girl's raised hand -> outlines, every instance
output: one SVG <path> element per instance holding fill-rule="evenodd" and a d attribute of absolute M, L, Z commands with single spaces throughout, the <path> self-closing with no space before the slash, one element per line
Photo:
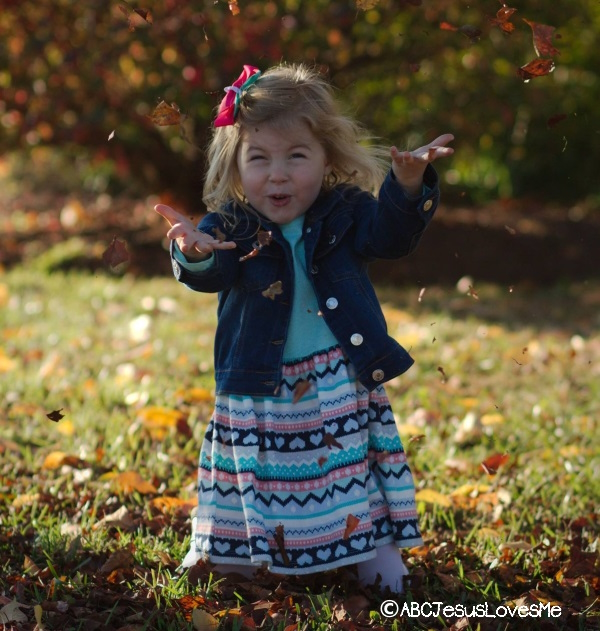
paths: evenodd
<path fill-rule="evenodd" d="M 452 134 L 443 134 L 427 145 L 411 151 L 399 151 L 394 145 L 391 149 L 392 167 L 395 176 L 397 180 L 409 194 L 414 195 L 419 194 L 422 188 L 423 176 L 427 164 L 432 162 L 441 157 L 449 156 L 454 152 L 454 148 L 445 146 L 455 138 Z"/>
<path fill-rule="evenodd" d="M 170 239 L 175 241 L 181 251 L 188 259 L 200 260 L 208 258 L 211 253 L 217 249 L 232 249 L 236 247 L 235 243 L 231 241 L 222 241 L 206 233 L 199 231 L 193 223 L 187 218 L 169 206 L 162 204 L 158 204 L 153 208 L 156 212 L 165 218 L 171 227 L 168 231 L 166 236 Z"/>

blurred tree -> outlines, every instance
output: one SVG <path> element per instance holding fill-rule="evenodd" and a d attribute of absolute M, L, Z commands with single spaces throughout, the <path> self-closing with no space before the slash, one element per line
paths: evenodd
<path fill-rule="evenodd" d="M 598 121 L 600 51 L 594 42 L 600 29 L 600 6 L 596 0 L 579 0 L 576 13 L 569 0 L 520 2 L 510 20 L 514 32 L 507 33 L 491 20 L 506 6 L 493 0 L 472 4 L 462 0 L 358 0 L 358 6 L 351 0 L 232 0 L 229 5 L 221 0 L 140 0 L 140 4 L 116 0 L 0 0 L 0 147 L 3 152 L 55 145 L 70 156 L 85 153 L 92 165 L 110 160 L 115 180 L 140 183 L 151 193 L 171 188 L 197 198 L 201 189 L 202 151 L 215 107 L 244 62 L 265 68 L 282 60 L 314 63 L 324 66 L 354 112 L 377 136 L 411 148 L 445 130 L 455 133 L 457 153 L 444 172 L 448 193 L 479 201 L 498 196 L 526 195 L 573 200 L 600 194 L 595 168 L 600 156 Z M 536 58 L 531 29 L 523 19 L 555 27 L 556 71 L 525 83 L 516 73 L 519 67 Z M 173 127 L 157 128 L 148 117 L 160 100 L 176 104 L 186 116 L 183 135 Z"/>

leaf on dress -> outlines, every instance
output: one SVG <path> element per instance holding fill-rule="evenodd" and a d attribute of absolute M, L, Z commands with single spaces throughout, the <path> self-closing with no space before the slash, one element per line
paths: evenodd
<path fill-rule="evenodd" d="M 274 538 L 277 545 L 278 549 L 282 556 L 285 565 L 290 565 L 290 561 L 285 548 L 284 528 L 282 524 L 279 524 L 275 529 Z"/>
<path fill-rule="evenodd" d="M 306 392 L 310 390 L 311 386 L 310 382 L 306 380 L 301 380 L 296 383 L 294 390 L 294 393 L 292 401 L 293 403 L 297 403 L 303 397 Z"/>
<path fill-rule="evenodd" d="M 353 515 L 349 514 L 346 520 L 346 527 L 344 532 L 343 539 L 348 539 L 352 533 L 356 530 L 357 527 L 360 522 L 360 519 Z"/>
<path fill-rule="evenodd" d="M 257 240 L 253 244 L 253 249 L 246 255 L 239 258 L 239 262 L 243 262 L 258 255 L 260 251 L 263 247 L 268 246 L 272 241 L 272 232 L 270 231 L 259 230 L 257 234 Z"/>
<path fill-rule="evenodd" d="M 226 239 L 226 235 L 222 232 L 218 226 L 215 226 L 212 231 L 216 239 L 221 243 L 225 241 Z"/>
<path fill-rule="evenodd" d="M 340 449 L 343 449 L 343 445 L 336 440 L 333 434 L 329 433 L 325 433 L 323 440 L 326 446 L 330 449 L 334 446 Z"/>

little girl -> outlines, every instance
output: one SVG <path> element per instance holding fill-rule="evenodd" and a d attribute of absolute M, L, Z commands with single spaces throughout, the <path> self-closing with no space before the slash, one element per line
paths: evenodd
<path fill-rule="evenodd" d="M 330 85 L 319 73 L 305 66 L 281 65 L 263 73 L 250 65 L 227 91 L 215 120 L 203 197 L 209 211 L 198 227 L 168 206 L 158 205 L 155 210 L 169 221 L 174 276 L 194 291 L 219 292 L 218 323 L 215 339 L 216 404 L 202 445 L 199 463 L 199 504 L 193 527 L 192 547 L 182 565 L 191 566 L 200 558 L 216 564 L 216 571 L 247 573 L 262 567 L 281 574 L 305 574 L 356 564 L 361 582 L 371 585 L 380 574 L 383 585 L 401 592 L 405 569 L 399 548 L 421 545 L 412 478 L 383 383 L 406 371 L 414 360 L 387 332 L 385 321 L 367 272 L 367 263 L 376 258 L 394 259 L 412 252 L 439 203 L 438 177 L 430 163 L 454 151 L 446 146 L 454 138 L 449 133 L 412 152 L 391 148 L 384 165 L 381 150 L 367 145 L 365 133 L 358 124 L 341 113 Z"/>

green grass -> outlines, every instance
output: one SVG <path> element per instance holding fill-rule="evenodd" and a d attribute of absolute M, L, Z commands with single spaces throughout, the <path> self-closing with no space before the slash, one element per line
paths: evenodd
<path fill-rule="evenodd" d="M 559 604 L 564 614 L 556 620 L 471 618 L 468 627 L 451 617 L 385 618 L 378 612 L 385 595 L 376 590 L 359 590 L 345 571 L 319 576 L 306 581 L 266 577 L 249 584 L 220 579 L 203 566 L 182 574 L 176 569 L 189 544 L 189 506 L 166 512 L 151 501 L 156 498 L 194 499 L 197 454 L 211 410 L 212 352 L 216 296 L 192 293 L 170 278 L 141 279 L 100 274 L 46 274 L 38 269 L 21 268 L 0 275 L 0 595 L 24 603 L 27 619 L 13 628 L 34 629 L 34 605 L 41 605 L 44 629 L 208 629 L 213 622 L 223 629 L 419 629 L 600 628 L 598 571 L 600 474 L 600 285 L 591 283 L 550 288 L 483 286 L 465 288 L 378 288 L 391 333 L 413 353 L 417 365 L 387 387 L 418 487 L 425 546 L 405 554 L 413 578 L 404 602 L 499 606 L 540 602 Z M 127 487 L 117 475 L 136 471 L 153 490 Z M 122 508 L 130 521 L 98 527 L 98 521 Z M 480 463 L 504 455 L 508 457 L 493 476 L 483 470 Z M 194 606 L 215 616 L 207 622 L 190 619 Z M 46 415 L 59 409 L 64 418 L 53 423 Z"/>

